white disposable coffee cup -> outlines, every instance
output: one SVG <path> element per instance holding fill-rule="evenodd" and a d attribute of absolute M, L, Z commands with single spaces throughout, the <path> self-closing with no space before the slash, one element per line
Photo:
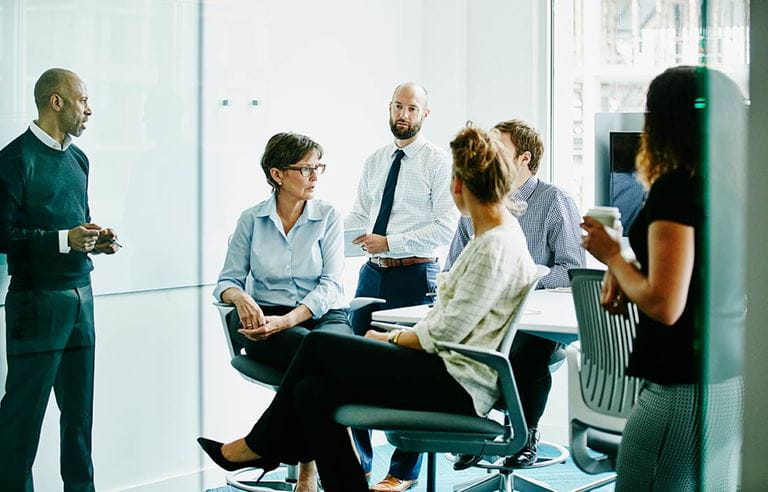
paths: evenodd
<path fill-rule="evenodd" d="M 609 228 L 613 229 L 617 231 L 621 230 L 621 224 L 620 220 L 621 216 L 620 210 L 616 207 L 604 206 L 597 206 L 590 208 L 586 215 L 587 216 L 592 218 Z"/>

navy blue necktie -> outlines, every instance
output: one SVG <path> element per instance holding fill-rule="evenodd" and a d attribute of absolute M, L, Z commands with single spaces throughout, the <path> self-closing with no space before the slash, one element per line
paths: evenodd
<path fill-rule="evenodd" d="M 372 233 L 385 236 L 393 204 L 395 191 L 402 160 L 404 153 L 402 150 L 398 149 L 396 153 L 387 178 L 378 215 L 374 225 Z"/>

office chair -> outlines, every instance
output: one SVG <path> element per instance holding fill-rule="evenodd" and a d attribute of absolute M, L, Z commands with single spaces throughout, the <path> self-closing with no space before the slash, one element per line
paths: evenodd
<path fill-rule="evenodd" d="M 231 303 L 213 302 L 219 313 L 231 359 L 230 363 L 245 380 L 276 391 L 283 377 L 283 372 L 272 367 L 252 359 L 245 355 L 244 346 L 239 343 L 231 330 L 227 321 L 227 316 L 235 308 Z M 285 465 L 286 473 L 286 480 L 263 480 L 258 482 L 248 479 L 248 475 L 252 474 L 257 469 L 245 469 L 236 471 L 227 475 L 226 480 L 227 484 L 237 489 L 252 492 L 291 491 L 298 478 L 296 465 Z M 384 299 L 361 297 L 350 300 L 350 312 L 373 303 L 384 303 Z"/>
<path fill-rule="evenodd" d="M 526 442 L 528 434 L 508 356 L 516 330 L 527 300 L 540 278 L 548 272 L 548 268 L 539 266 L 536 278 L 527 289 L 524 299 L 512 319 L 498 351 L 452 343 L 442 342 L 435 343 L 440 348 L 455 351 L 489 366 L 498 372 L 501 395 L 497 408 L 505 414 L 505 423 L 500 423 L 488 418 L 447 413 L 403 410 L 365 405 L 345 405 L 338 408 L 335 414 L 336 422 L 349 427 L 380 430 L 384 432 L 389 442 L 404 451 L 428 453 L 427 468 L 427 492 L 436 492 L 436 470 L 435 453 L 470 454 L 488 456 L 510 456 L 522 449 Z M 461 491 L 511 491 L 514 481 L 514 490 L 550 490 L 544 484 L 515 475 L 513 468 L 497 464 L 476 466 L 497 472 L 476 480 Z M 564 455 L 561 461 L 567 459 L 567 450 Z"/>
<path fill-rule="evenodd" d="M 616 458 L 626 420 L 637 399 L 643 380 L 625 374 L 633 344 L 638 316 L 635 304 L 628 305 L 628 316 L 610 314 L 602 308 L 599 302 L 604 271 L 585 269 L 570 269 L 569 273 L 578 324 L 580 347 L 574 345 L 568 346 L 570 450 L 577 467 L 588 474 L 599 474 L 614 471 Z M 616 477 L 614 473 L 577 490 L 582 491 L 592 490 L 615 481 Z"/>

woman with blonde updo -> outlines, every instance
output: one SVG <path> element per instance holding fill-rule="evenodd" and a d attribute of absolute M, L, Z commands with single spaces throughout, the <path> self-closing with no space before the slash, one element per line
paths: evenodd
<path fill-rule="evenodd" d="M 491 349 L 499 347 L 511 319 L 520 306 L 525 290 L 535 280 L 536 268 L 529 254 L 523 233 L 506 200 L 514 179 L 514 169 L 493 134 L 469 126 L 460 131 L 451 143 L 453 162 L 452 196 L 460 212 L 471 217 L 475 226 L 475 237 L 462 252 L 451 270 L 438 276 L 438 299 L 430 314 L 412 329 L 384 333 L 369 331 L 364 338 L 312 331 L 304 339 L 272 403 L 246 437 L 224 445 L 204 438 L 199 439 L 201 446 L 218 465 L 229 470 L 249 467 L 274 468 L 278 462 L 286 463 L 316 461 L 324 488 L 329 491 L 368 491 L 368 485 L 346 430 L 333 421 L 334 410 L 345 403 L 366 404 L 412 410 L 449 412 L 485 416 L 499 397 L 496 373 L 485 365 L 459 354 L 437 349 L 435 342 L 454 342 Z"/>

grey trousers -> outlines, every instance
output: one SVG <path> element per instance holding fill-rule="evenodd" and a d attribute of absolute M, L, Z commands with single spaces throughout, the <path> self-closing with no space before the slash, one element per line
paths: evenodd
<path fill-rule="evenodd" d="M 736 490 L 743 404 L 743 385 L 740 378 L 733 378 L 721 383 L 674 385 L 645 384 L 625 428 L 617 460 L 617 491 L 661 491 Z"/>
<path fill-rule="evenodd" d="M 0 487 L 3 492 L 33 492 L 32 465 L 37 451 L 42 424 L 52 388 L 60 411 L 61 471 L 65 492 L 94 492 L 91 452 L 91 436 L 93 405 L 94 350 L 93 301 L 91 289 L 89 285 L 81 288 L 57 291 L 25 291 L 9 292 L 6 302 L 7 353 L 8 371 L 5 386 L 5 394 L 0 404 Z"/>

